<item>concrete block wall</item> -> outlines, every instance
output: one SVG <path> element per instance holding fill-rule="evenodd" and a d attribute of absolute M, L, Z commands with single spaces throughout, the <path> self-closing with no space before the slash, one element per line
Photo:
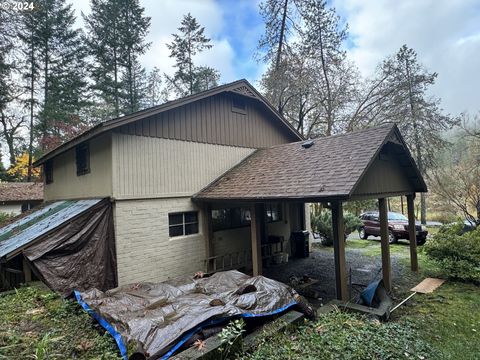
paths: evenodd
<path fill-rule="evenodd" d="M 202 225 L 202 214 L 197 206 L 191 202 L 190 198 L 174 198 L 170 199 L 156 199 L 116 201 L 115 206 L 115 222 L 117 266 L 119 285 L 135 282 L 144 281 L 160 282 L 184 274 L 193 274 L 197 271 L 203 270 L 203 261 L 205 257 L 205 243 Z M 186 211 L 199 211 L 199 234 L 169 238 L 168 214 L 175 212 L 185 212 Z"/>

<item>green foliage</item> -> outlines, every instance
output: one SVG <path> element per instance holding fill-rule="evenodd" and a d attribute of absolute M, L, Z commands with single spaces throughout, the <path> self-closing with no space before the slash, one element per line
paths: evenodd
<path fill-rule="evenodd" d="M 264 339 L 253 353 L 244 355 L 243 359 L 356 359 L 360 360 L 367 359 L 429 359 L 438 358 L 436 351 L 419 336 L 415 327 L 408 321 L 384 323 L 374 322 L 361 315 L 346 313 L 337 311 L 319 315 L 317 322 L 308 322 L 300 328 L 277 334 L 271 339 Z"/>
<path fill-rule="evenodd" d="M 84 17 L 86 24 L 87 32 L 86 43 L 90 54 L 94 59 L 91 69 L 91 73 L 95 94 L 102 102 L 107 113 L 103 116 L 113 116 L 118 117 L 122 112 L 129 113 L 140 108 L 142 92 L 138 84 L 144 81 L 144 70 L 138 63 L 139 56 L 145 53 L 150 45 L 144 41 L 150 26 L 150 17 L 145 16 L 145 10 L 140 4 L 138 0 L 91 0 L 91 13 Z"/>
<path fill-rule="evenodd" d="M 451 278 L 480 283 L 480 228 L 462 234 L 463 224 L 459 223 L 452 226 L 443 226 L 435 236 L 426 244 L 425 249 L 427 256 L 436 262 L 444 275 Z"/>
<path fill-rule="evenodd" d="M 0 359 L 121 359 L 113 339 L 108 333 L 100 332 L 92 326 L 92 321 L 89 315 L 84 312 L 79 305 L 74 302 L 62 299 L 59 295 L 43 287 L 32 286 L 19 288 L 12 294 L 0 297 L 0 348 Z"/>
<path fill-rule="evenodd" d="M 0 212 L 0 227 L 2 226 L 11 220 L 15 215 L 11 213 Z"/>
<path fill-rule="evenodd" d="M 239 339 L 245 331 L 245 322 L 241 319 L 231 321 L 226 327 L 225 326 L 222 330 L 218 335 L 222 345 L 219 349 L 222 355 L 222 358 L 227 358 L 231 355 L 234 346 Z"/>
<path fill-rule="evenodd" d="M 204 35 L 205 28 L 198 23 L 195 17 L 189 13 L 182 18 L 181 26 L 178 29 L 180 34 L 173 34 L 174 38 L 172 43 L 166 45 L 170 51 L 170 57 L 174 58 L 176 71 L 173 77 L 167 77 L 169 87 L 180 97 L 189 95 L 206 90 L 217 85 L 220 77 L 219 72 L 213 68 L 202 66 L 196 66 L 194 63 L 194 56 L 199 53 L 212 48 L 211 40 Z"/>
<path fill-rule="evenodd" d="M 311 219 L 311 226 L 313 231 L 317 232 L 323 236 L 324 240 L 323 244 L 328 246 L 333 244 L 333 240 L 332 221 L 331 211 L 327 210 L 323 210 L 319 215 L 313 215 Z M 344 212 L 344 222 L 345 226 L 344 228 L 346 237 L 360 226 L 362 225 L 361 220 L 356 216 L 348 212 Z"/>

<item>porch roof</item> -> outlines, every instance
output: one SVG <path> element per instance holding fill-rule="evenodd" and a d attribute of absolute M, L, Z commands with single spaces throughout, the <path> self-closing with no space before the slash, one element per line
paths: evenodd
<path fill-rule="evenodd" d="M 258 150 L 193 196 L 193 200 L 204 201 L 228 201 L 232 200 L 247 201 L 292 200 L 312 201 L 347 200 L 355 196 L 356 187 L 366 175 L 373 162 L 385 153 L 394 158 L 399 170 L 394 176 L 402 176 L 409 189 L 402 190 L 403 193 L 426 192 L 427 187 L 396 125 L 389 124 L 344 134 L 279 145 L 270 148 Z M 382 196 L 400 195 L 398 189 L 388 189 L 382 188 Z M 378 195 L 372 183 L 372 196 Z"/>

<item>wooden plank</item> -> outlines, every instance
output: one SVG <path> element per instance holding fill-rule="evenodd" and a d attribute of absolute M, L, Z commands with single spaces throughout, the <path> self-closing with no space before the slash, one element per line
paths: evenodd
<path fill-rule="evenodd" d="M 382 198 L 378 200 L 379 202 L 379 211 L 380 227 L 381 245 L 382 267 L 384 285 L 388 293 L 391 291 L 391 274 L 390 255 L 389 240 L 388 219 L 387 202 L 385 198 Z"/>
<path fill-rule="evenodd" d="M 409 291 L 411 291 L 424 294 L 429 293 L 431 293 L 445 282 L 445 280 L 436 278 L 427 278 L 425 279 Z"/>
<path fill-rule="evenodd" d="M 28 262 L 24 257 L 22 260 L 23 271 L 24 277 L 24 282 L 26 283 L 30 283 L 32 280 L 32 274 L 31 269 Z"/>
<path fill-rule="evenodd" d="M 414 203 L 414 195 L 412 194 L 407 196 L 407 205 L 408 219 L 409 225 L 408 224 L 409 233 L 410 253 L 411 271 L 418 271 L 417 245 L 416 240 L 416 227 Z"/>
<path fill-rule="evenodd" d="M 331 202 L 332 216 L 333 240 L 334 251 L 335 267 L 336 291 L 337 299 L 347 301 L 348 299 L 347 274 L 345 256 L 345 235 L 342 203 L 338 201 Z"/>
<path fill-rule="evenodd" d="M 263 213 L 261 204 L 254 204 L 251 208 L 251 234 L 252 254 L 253 276 L 257 276 L 262 274 L 262 265 L 261 244 L 262 228 L 261 224 L 261 220 Z"/>

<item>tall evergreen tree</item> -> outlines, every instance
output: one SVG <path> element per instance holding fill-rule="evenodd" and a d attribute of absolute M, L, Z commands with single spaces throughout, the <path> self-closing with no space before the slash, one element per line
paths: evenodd
<path fill-rule="evenodd" d="M 18 36 L 22 40 L 26 64 L 24 76 L 28 81 L 27 89 L 29 93 L 30 127 L 31 138 L 29 146 L 29 154 L 33 152 L 33 130 L 38 132 L 42 150 L 57 145 L 69 135 L 63 130 L 78 121 L 78 114 L 84 103 L 85 75 L 83 71 L 85 67 L 83 60 L 84 56 L 80 30 L 74 28 L 75 20 L 74 11 L 71 4 L 66 4 L 66 0 L 42 0 L 37 2 L 33 10 L 24 11 L 22 28 Z"/>
<path fill-rule="evenodd" d="M 162 87 L 162 76 L 160 70 L 155 66 L 148 75 L 147 82 L 146 95 L 147 103 L 147 107 L 152 107 L 157 105 L 161 103 Z"/>
<path fill-rule="evenodd" d="M 150 25 L 150 17 L 144 16 L 144 8 L 140 6 L 139 0 L 124 0 L 122 3 L 121 15 L 122 13 L 121 24 L 121 36 L 123 45 L 122 58 L 122 64 L 125 70 L 124 75 L 124 84 L 126 101 L 125 102 L 124 111 L 128 113 L 136 111 L 143 107 L 142 103 L 144 96 L 141 89 L 144 85 L 145 71 L 138 61 L 138 56 L 144 54 L 151 44 L 145 42 L 145 38 L 148 33 Z"/>
<path fill-rule="evenodd" d="M 7 146 L 9 162 L 11 166 L 15 165 L 17 150 L 21 139 L 19 132 L 20 128 L 24 126 L 25 118 L 17 115 L 18 109 L 18 100 L 22 92 L 21 86 L 15 81 L 19 70 L 21 68 L 17 54 L 15 50 L 18 40 L 17 33 L 18 35 L 19 18 L 10 9 L 5 9 L 0 14 L 0 141 L 3 140 Z"/>
<path fill-rule="evenodd" d="M 171 52 L 169 56 L 176 59 L 175 65 L 176 71 L 173 77 L 167 77 L 170 86 L 176 94 L 180 97 L 193 94 L 207 89 L 217 85 L 220 76 L 217 70 L 205 66 L 197 67 L 194 63 L 194 56 L 199 53 L 211 48 L 210 39 L 204 35 L 205 28 L 200 25 L 192 15 L 189 13 L 183 17 L 180 28 L 178 28 L 181 34 L 173 34 L 174 40 L 167 46 Z"/>
<path fill-rule="evenodd" d="M 91 14 L 84 17 L 87 29 L 87 44 L 89 51 L 93 58 L 92 65 L 93 90 L 100 99 L 107 110 L 107 115 L 117 117 L 123 112 L 131 112 L 140 106 L 135 103 L 134 84 L 135 80 L 134 67 L 138 67 L 138 57 L 146 51 L 151 44 L 144 42 L 150 25 L 150 18 L 144 15 L 144 8 L 139 5 L 139 0 L 91 0 Z"/>

